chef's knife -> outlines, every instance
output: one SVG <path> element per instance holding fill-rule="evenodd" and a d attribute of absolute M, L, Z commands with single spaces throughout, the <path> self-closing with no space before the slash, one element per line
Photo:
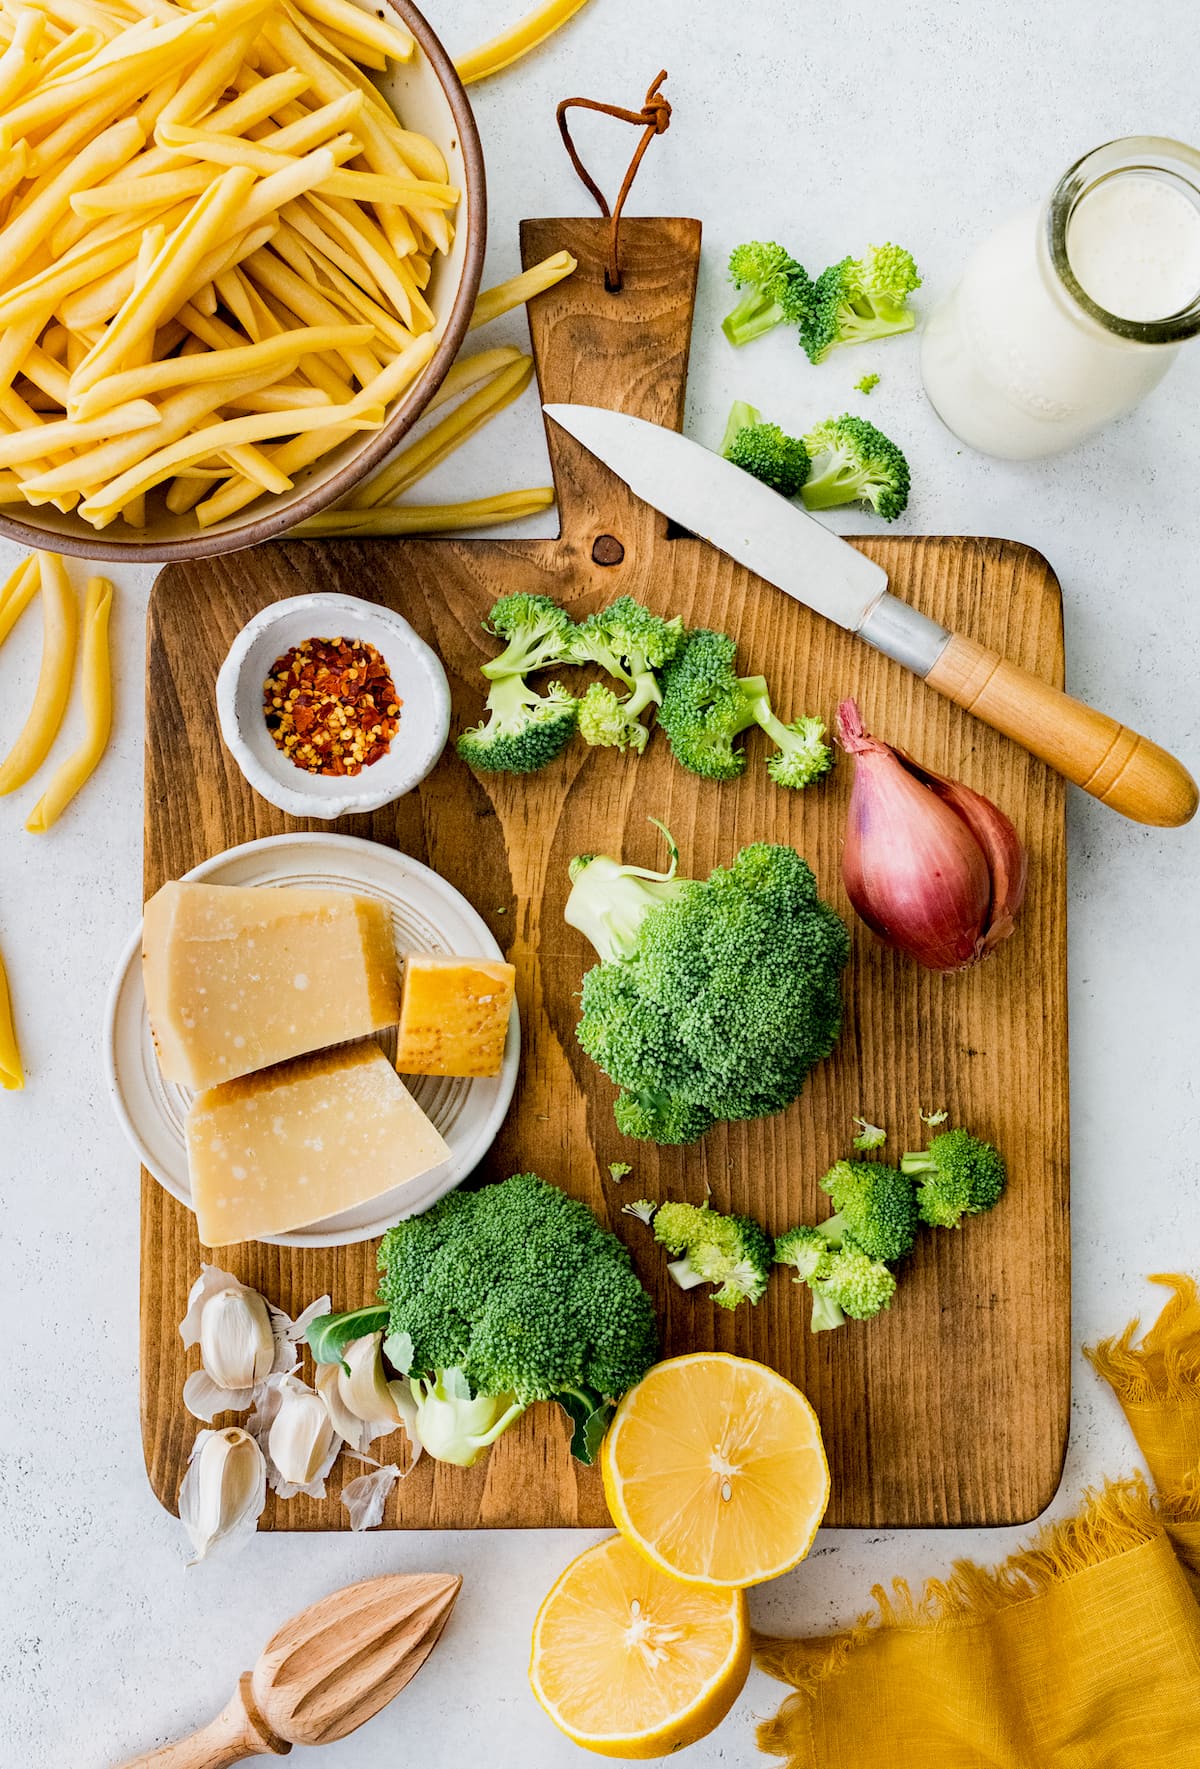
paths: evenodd
<path fill-rule="evenodd" d="M 1188 822 L 1198 808 L 1197 784 L 1175 758 L 1153 743 L 971 639 L 950 632 L 888 592 L 885 571 L 806 512 L 725 459 L 676 432 L 618 412 L 586 405 L 548 404 L 544 411 L 630 486 L 637 496 L 772 584 L 914 672 L 942 694 L 1016 742 L 1108 806 L 1143 824 L 1178 826 Z"/>

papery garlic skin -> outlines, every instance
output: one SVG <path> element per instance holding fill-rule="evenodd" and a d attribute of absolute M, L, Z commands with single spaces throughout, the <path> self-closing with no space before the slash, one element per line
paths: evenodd
<path fill-rule="evenodd" d="M 179 1515 L 195 1551 L 189 1566 L 199 1563 L 217 1544 L 254 1529 L 266 1503 L 267 1463 L 259 1446 L 247 1432 L 236 1426 L 197 1434 L 179 1493 Z"/>
<path fill-rule="evenodd" d="M 199 1341 L 201 1360 L 206 1372 L 219 1387 L 228 1390 L 251 1389 L 271 1373 L 276 1358 L 276 1343 L 266 1302 L 258 1292 L 239 1285 L 211 1295 L 201 1313 Z"/>

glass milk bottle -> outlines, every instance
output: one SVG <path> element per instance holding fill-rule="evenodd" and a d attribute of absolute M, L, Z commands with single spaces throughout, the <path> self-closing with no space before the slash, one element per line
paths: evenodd
<path fill-rule="evenodd" d="M 921 358 L 925 391 L 942 420 L 967 445 L 994 456 L 1026 460 L 1069 448 L 1139 402 L 1163 377 L 1182 342 L 1200 332 L 1200 152 L 1167 138 L 1137 136 L 1109 143 L 1081 158 L 1063 177 L 1046 203 L 1011 217 L 976 249 L 957 288 L 934 309 L 925 328 Z"/>

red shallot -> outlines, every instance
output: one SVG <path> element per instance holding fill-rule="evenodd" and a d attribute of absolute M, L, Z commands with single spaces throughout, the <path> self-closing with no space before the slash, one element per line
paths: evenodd
<path fill-rule="evenodd" d="M 977 962 L 1011 934 L 1026 890 L 1027 857 L 1013 824 L 993 803 L 966 786 L 928 770 L 905 753 L 866 733 L 856 702 L 845 699 L 837 710 L 837 736 L 842 747 L 854 758 L 855 770 L 842 864 L 844 886 L 858 915 L 886 942 L 931 969 L 953 972 Z"/>

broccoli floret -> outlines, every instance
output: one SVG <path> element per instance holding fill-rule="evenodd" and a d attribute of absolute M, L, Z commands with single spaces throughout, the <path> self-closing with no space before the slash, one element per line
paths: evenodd
<path fill-rule="evenodd" d="M 861 377 L 859 381 L 855 383 L 855 389 L 865 396 L 869 396 L 880 381 L 879 373 L 869 372 Z"/>
<path fill-rule="evenodd" d="M 505 652 L 481 667 L 481 673 L 490 680 L 522 675 L 571 661 L 575 624 L 561 606 L 551 598 L 541 594 L 515 593 L 497 600 L 484 624 L 485 631 L 508 641 Z"/>
<path fill-rule="evenodd" d="M 821 1234 L 832 1246 L 840 1247 L 849 1239 L 872 1259 L 890 1261 L 901 1259 L 911 1250 L 920 1224 L 914 1182 L 902 1172 L 881 1163 L 840 1161 L 820 1181 L 821 1188 L 831 1197 L 836 1214 L 817 1226 Z"/>
<path fill-rule="evenodd" d="M 467 1466 L 532 1404 L 557 1399 L 574 1422 L 573 1454 L 592 1461 L 616 1400 L 640 1379 L 659 1353 L 654 1310 L 624 1246 L 583 1204 L 532 1174 L 520 1174 L 473 1192 L 458 1190 L 387 1232 L 379 1251 L 381 1301 L 387 1312 L 385 1356 L 408 1380 L 416 1407 L 415 1436 L 435 1458 Z M 316 1321 L 307 1336 L 322 1361 L 336 1362 L 349 1338 L 359 1336 L 370 1310 Z"/>
<path fill-rule="evenodd" d="M 849 1238 L 833 1253 L 828 1273 L 810 1280 L 813 1302 L 811 1329 L 814 1333 L 842 1326 L 845 1318 L 868 1319 L 889 1306 L 896 1287 L 896 1279 L 884 1262 L 873 1259 Z"/>
<path fill-rule="evenodd" d="M 658 715 L 677 761 L 690 771 L 710 779 L 725 780 L 740 777 L 746 766 L 746 751 L 734 745 L 737 736 L 757 723 L 777 746 L 779 753 L 768 760 L 767 770 L 777 785 L 796 790 L 821 777 L 833 764 L 833 750 L 822 742 L 825 727 L 819 719 L 806 716 L 787 725 L 773 713 L 765 678 L 736 676 L 736 643 L 727 636 L 704 628 L 692 630 L 679 657 L 663 673 L 663 702 Z"/>
<path fill-rule="evenodd" d="M 811 279 L 801 265 L 779 244 L 766 242 L 750 242 L 735 248 L 729 261 L 729 277 L 736 287 L 747 291 L 723 322 L 722 328 L 731 345 L 740 346 L 784 323 L 799 327 L 807 314 L 812 297 Z"/>
<path fill-rule="evenodd" d="M 621 701 L 612 689 L 601 683 L 592 683 L 579 701 L 578 727 L 581 736 L 591 747 L 611 747 L 621 750 L 632 749 L 639 754 L 643 751 L 649 738 L 649 730 L 631 709 L 632 700 Z"/>
<path fill-rule="evenodd" d="M 717 1286 L 712 1299 L 718 1306 L 731 1310 L 744 1300 L 756 1303 L 765 1291 L 772 1267 L 772 1243 L 758 1224 L 746 1216 L 722 1214 L 705 1205 L 669 1202 L 658 1207 L 653 1219 L 654 1236 L 677 1260 L 668 1268 L 674 1280 L 686 1289 L 705 1282 Z"/>
<path fill-rule="evenodd" d="M 630 596 L 622 596 L 605 610 L 589 617 L 573 631 L 572 661 L 596 664 L 627 687 L 628 695 L 622 700 L 601 684 L 588 691 L 581 707 L 580 727 L 587 742 L 609 747 L 643 749 L 649 736 L 648 727 L 641 722 L 641 714 L 662 701 L 657 672 L 675 656 L 684 642 L 682 617 L 668 620 L 651 612 Z"/>
<path fill-rule="evenodd" d="M 575 861 L 565 919 L 589 936 L 602 960 L 584 976 L 578 1037 L 583 1048 L 623 1092 L 616 1106 L 618 1123 L 625 1133 L 664 1143 L 691 1142 L 714 1122 L 765 1116 L 784 1109 L 798 1095 L 808 1070 L 833 1048 L 841 1023 L 840 975 L 850 951 L 846 930 L 835 912 L 820 900 L 811 870 L 793 848 L 762 843 L 744 848 L 730 867 L 716 869 L 705 883 L 627 868 L 608 858 Z"/>
<path fill-rule="evenodd" d="M 991 1211 L 1004 1192 L 1007 1178 L 1005 1162 L 995 1147 L 960 1128 L 935 1136 L 928 1150 L 907 1153 L 901 1158 L 901 1172 L 920 1181 L 917 1198 L 921 1220 L 934 1227 L 959 1228 L 963 1216 Z"/>
<path fill-rule="evenodd" d="M 825 420 L 804 438 L 812 459 L 812 471 L 800 494 L 806 508 L 816 510 L 858 502 L 868 505 L 885 520 L 894 520 L 906 508 L 910 484 L 908 464 L 901 450 L 867 420 L 846 413 L 841 418 Z"/>
<path fill-rule="evenodd" d="M 756 722 L 754 703 L 736 675 L 736 644 L 729 636 L 706 628 L 691 630 L 679 655 L 664 669 L 662 680 L 663 697 L 658 716 L 676 759 L 686 769 L 708 779 L 726 780 L 740 777 L 746 766 L 745 750 L 735 747 L 734 739 Z"/>
<path fill-rule="evenodd" d="M 495 680 L 486 700 L 487 719 L 461 734 L 456 745 L 462 759 L 478 771 L 525 773 L 537 771 L 557 758 L 568 744 L 577 727 L 578 703 L 560 683 L 552 683 L 545 697 L 541 697 L 518 675 Z"/>
<path fill-rule="evenodd" d="M 618 1183 L 628 1176 L 632 1169 L 631 1163 L 626 1162 L 609 1162 L 608 1167 L 610 1177 L 614 1183 Z"/>
<path fill-rule="evenodd" d="M 720 452 L 727 459 L 788 499 L 798 495 L 809 473 L 810 463 L 807 448 L 801 439 L 788 437 L 777 424 L 763 422 L 757 409 L 743 402 L 736 402 L 731 410 Z"/>
<path fill-rule="evenodd" d="M 794 1266 L 797 1275 L 794 1281 L 800 1283 L 828 1276 L 832 1268 L 833 1250 L 830 1243 L 816 1227 L 801 1225 L 777 1237 L 774 1244 L 774 1262 Z"/>
<path fill-rule="evenodd" d="M 883 1146 L 887 1139 L 887 1133 L 884 1128 L 870 1124 L 865 1118 L 855 1115 L 852 1121 L 861 1128 L 852 1140 L 852 1145 L 856 1150 L 865 1151 Z"/>
<path fill-rule="evenodd" d="M 801 342 L 812 363 L 820 363 L 834 347 L 858 344 L 913 329 L 916 314 L 906 304 L 908 294 L 920 286 L 921 279 L 911 254 L 891 244 L 869 249 L 862 261 L 847 257 L 824 270 L 812 286 L 807 310 L 801 324 Z"/>

